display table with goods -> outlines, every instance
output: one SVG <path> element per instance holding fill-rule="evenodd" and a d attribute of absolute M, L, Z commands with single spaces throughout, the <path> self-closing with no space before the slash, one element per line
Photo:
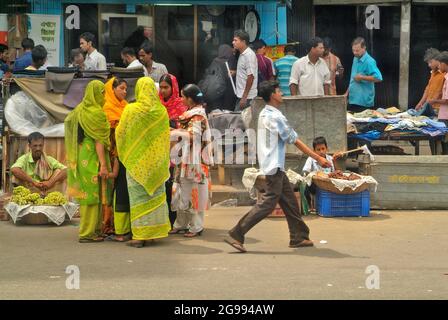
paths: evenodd
<path fill-rule="evenodd" d="M 420 141 L 426 140 L 432 142 L 443 140 L 448 132 L 448 128 L 444 123 L 423 115 L 413 109 L 403 112 L 393 107 L 387 109 L 367 110 L 356 114 L 347 113 L 347 136 L 349 141 L 359 142 L 363 144 L 367 144 L 369 148 L 372 142 L 376 140 L 382 140 L 409 141 L 415 148 L 415 155 L 419 155 L 420 151 Z M 432 147 L 432 153 L 437 155 L 437 143 L 431 143 Z"/>
<path fill-rule="evenodd" d="M 316 185 L 316 209 L 318 214 L 324 217 L 341 217 L 364 216 L 366 217 L 370 215 L 370 188 L 372 187 L 376 193 L 378 183 L 372 176 L 365 176 L 350 172 L 344 172 L 338 170 L 328 174 L 321 172 L 311 172 L 305 179 L 308 186 Z"/>
<path fill-rule="evenodd" d="M 78 210 L 80 205 L 68 201 L 66 197 L 60 192 L 50 192 L 45 197 L 38 193 L 33 193 L 28 189 L 22 186 L 14 188 L 10 201 L 3 207 L 10 216 L 14 223 L 20 221 L 26 224 L 44 224 L 53 223 L 60 226 L 67 218 L 71 220 Z"/>

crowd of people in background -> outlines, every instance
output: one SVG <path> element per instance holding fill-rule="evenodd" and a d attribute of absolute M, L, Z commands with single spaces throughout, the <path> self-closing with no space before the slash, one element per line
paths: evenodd
<path fill-rule="evenodd" d="M 235 31 L 231 46 L 226 44 L 219 46 L 217 57 L 212 60 L 199 84 L 187 84 L 180 90 L 176 76 L 169 73 L 168 68 L 154 60 L 152 41 L 148 41 L 147 30 L 140 28 L 125 44 L 121 52 L 121 58 L 126 68 L 142 69 L 144 76 L 136 80 L 135 101 L 130 103 L 126 100 L 128 85 L 125 79 L 113 77 L 106 82 L 92 80 L 86 87 L 83 100 L 65 119 L 65 140 L 67 164 L 68 194 L 80 204 L 81 220 L 79 234 L 79 242 L 99 242 L 105 239 L 127 243 L 134 247 L 142 247 L 150 240 L 166 237 L 170 234 L 182 234 L 188 238 L 200 236 L 204 229 L 205 212 L 208 207 L 211 186 L 209 166 L 214 164 L 207 135 L 198 155 L 190 144 L 188 157 L 177 163 L 170 153 L 172 141 L 189 140 L 196 134 L 202 136 L 210 130 L 206 114 L 216 109 L 241 111 L 248 107 L 254 98 L 261 95 L 268 105 L 262 116 L 270 122 L 279 124 L 287 137 L 281 141 L 279 148 L 285 143 L 293 144 L 324 166 L 329 166 L 328 161 L 302 143 L 277 108 L 283 101 L 281 96 L 319 96 L 336 94 L 337 79 L 343 77 L 344 69 L 339 58 L 333 53 L 331 39 L 312 38 L 307 44 L 307 55 L 297 58 L 295 45 L 284 46 L 284 56 L 274 62 L 266 54 L 266 44 L 262 39 L 250 44 L 248 33 L 242 30 Z M 243 252 L 244 234 L 270 211 L 279 199 L 289 208 L 285 211 L 291 228 L 291 246 L 296 247 L 313 245 L 308 236 L 308 229 L 292 202 L 293 194 L 282 171 L 276 170 L 284 165 L 282 161 L 273 165 L 271 159 L 266 158 L 260 162 L 272 180 L 272 193 L 265 207 L 256 207 L 232 229 L 230 245 Z M 373 57 L 368 54 L 365 39 L 358 37 L 352 41 L 353 61 L 347 94 L 348 111 L 357 112 L 374 107 L 375 83 L 382 81 L 382 76 Z M 416 110 L 438 113 L 438 119 L 448 123 L 448 53 L 429 48 L 424 58 L 431 70 L 431 77 Z M 106 58 L 95 47 L 96 37 L 89 31 L 79 36 L 79 47 L 70 52 L 70 67 L 90 71 L 107 69 Z M 23 55 L 14 62 L 13 72 L 42 70 L 46 68 L 47 50 L 41 45 L 34 45 L 32 38 L 22 40 Z M 0 75 L 11 71 L 8 61 L 8 46 L 0 45 Z M 280 191 L 288 194 L 284 199 Z M 444 143 L 444 153 L 448 151 Z M 201 159 L 199 163 L 192 157 Z"/>
<path fill-rule="evenodd" d="M 225 44 L 220 45 L 216 57 L 210 62 L 198 84 L 203 93 L 207 113 L 216 109 L 240 111 L 246 108 L 257 95 L 258 85 L 263 81 L 276 79 L 280 84 L 281 91 L 284 96 L 299 95 L 303 96 L 332 95 L 337 94 L 337 80 L 343 77 L 344 69 L 340 60 L 332 51 L 331 39 L 315 37 L 305 44 L 308 53 L 299 59 L 296 55 L 296 45 L 288 45 L 284 46 L 284 56 L 274 61 L 266 55 L 268 45 L 261 38 L 250 43 L 248 33 L 242 30 L 236 30 L 231 45 Z M 382 81 L 382 76 L 374 59 L 366 52 L 366 41 L 362 38 L 356 38 L 352 45 L 354 57 L 349 87 L 346 93 L 349 111 L 357 112 L 373 106 L 375 92 L 374 83 Z M 168 68 L 164 64 L 154 61 L 152 29 L 147 27 L 140 27 L 125 40 L 120 55 L 125 68 L 143 68 L 144 75 L 150 77 L 158 84 L 161 76 L 168 73 Z M 25 70 L 46 70 L 48 54 L 42 45 L 35 46 L 33 39 L 25 38 L 22 42 L 23 52 L 11 68 L 8 63 L 8 46 L 0 44 L 0 71 L 3 75 L 9 71 L 18 72 Z M 97 42 L 95 35 L 89 32 L 85 32 L 79 36 L 79 48 L 75 48 L 70 51 L 68 66 L 87 71 L 107 70 L 108 66 L 105 56 L 96 49 Z M 212 41 L 211 39 L 204 39 L 204 43 Z"/>

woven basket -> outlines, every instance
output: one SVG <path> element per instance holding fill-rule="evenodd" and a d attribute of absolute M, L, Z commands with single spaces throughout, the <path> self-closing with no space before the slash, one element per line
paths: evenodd
<path fill-rule="evenodd" d="M 353 194 L 361 192 L 369 188 L 369 185 L 366 183 L 364 183 L 358 187 L 354 190 L 348 187 L 345 188 L 341 191 L 332 183 L 330 178 L 316 175 L 314 176 L 313 177 L 313 183 L 319 188 L 323 190 L 338 194 Z"/>

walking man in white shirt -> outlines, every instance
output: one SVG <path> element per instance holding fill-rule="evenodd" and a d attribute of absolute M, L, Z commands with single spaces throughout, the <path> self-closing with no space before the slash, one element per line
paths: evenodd
<path fill-rule="evenodd" d="M 141 62 L 137 58 L 137 56 L 134 49 L 129 47 L 126 47 L 122 49 L 121 53 L 121 57 L 123 62 L 127 67 L 128 68 L 143 68 L 143 69 L 145 76 L 148 76 L 148 73 L 146 69 Z"/>
<path fill-rule="evenodd" d="M 322 57 L 325 51 L 323 40 L 317 37 L 312 39 L 308 43 L 309 53 L 295 62 L 292 67 L 290 81 L 290 90 L 292 96 L 298 95 L 305 96 L 316 96 L 329 95 L 330 91 L 331 79 L 330 71 L 325 61 Z"/>
<path fill-rule="evenodd" d="M 79 37 L 80 43 L 80 47 L 83 52 L 86 53 L 86 56 L 84 64 L 85 66 L 85 70 L 89 70 L 93 71 L 98 70 L 107 70 L 106 58 L 102 54 L 98 52 L 94 46 L 95 38 L 93 34 L 89 32 L 85 32 Z"/>
<path fill-rule="evenodd" d="M 289 247 L 294 248 L 313 246 L 313 242 L 309 239 L 309 229 L 301 217 L 299 206 L 288 178 L 285 173 L 285 147 L 286 143 L 295 145 L 299 150 L 317 160 L 322 167 L 331 167 L 331 163 L 326 159 L 320 156 L 298 139 L 298 134 L 290 127 L 286 118 L 279 109 L 283 101 L 278 81 L 265 81 L 259 85 L 259 94 L 267 104 L 260 113 L 258 121 L 257 144 L 257 153 L 259 161 L 260 170 L 266 177 L 266 189 L 260 204 L 256 204 L 237 224 L 234 228 L 229 231 L 230 239 L 225 239 L 225 241 L 240 252 L 246 252 L 244 245 L 244 237 L 247 232 L 258 223 L 272 213 L 278 202 L 286 217 L 290 235 Z"/>
<path fill-rule="evenodd" d="M 238 60 L 236 75 L 236 95 L 238 99 L 236 104 L 235 111 L 239 111 L 247 108 L 250 104 L 251 100 L 257 96 L 258 72 L 258 64 L 256 54 L 248 47 L 250 36 L 246 31 L 241 30 L 237 30 L 234 34 L 233 42 L 232 43 L 235 49 L 239 51 L 240 53 Z"/>

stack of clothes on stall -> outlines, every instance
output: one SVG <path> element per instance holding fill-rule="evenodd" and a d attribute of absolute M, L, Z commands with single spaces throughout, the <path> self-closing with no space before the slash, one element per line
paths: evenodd
<path fill-rule="evenodd" d="M 392 136 L 406 135 L 412 133 L 429 135 L 430 137 L 442 136 L 448 133 L 448 128 L 444 123 L 423 115 L 420 112 L 413 109 L 403 112 L 395 107 L 386 109 L 380 108 L 376 110 L 369 109 L 359 113 L 347 113 L 347 133 L 353 137 L 370 141 L 379 139 L 385 135 L 394 135 Z"/>

